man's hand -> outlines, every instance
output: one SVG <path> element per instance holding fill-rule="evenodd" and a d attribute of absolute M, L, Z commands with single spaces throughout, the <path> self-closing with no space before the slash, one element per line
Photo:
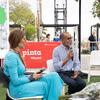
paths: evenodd
<path fill-rule="evenodd" d="M 65 58 L 63 62 L 62 67 L 72 58 L 74 54 L 72 50 L 70 50 L 67 57 Z"/>
<path fill-rule="evenodd" d="M 70 78 L 75 79 L 76 79 L 78 75 L 76 74 Z"/>
<path fill-rule="evenodd" d="M 70 58 L 71 59 L 74 55 L 73 51 L 71 49 L 68 54 L 68 58 Z"/>
<path fill-rule="evenodd" d="M 76 79 L 78 76 L 78 71 L 76 71 L 75 73 L 74 71 L 74 76 L 71 77 L 72 79 Z"/>

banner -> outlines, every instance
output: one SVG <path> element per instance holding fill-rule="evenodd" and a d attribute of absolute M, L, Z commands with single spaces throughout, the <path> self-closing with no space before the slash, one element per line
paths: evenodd
<path fill-rule="evenodd" d="M 7 53 L 9 45 L 8 46 L 8 42 L 7 39 L 8 41 L 9 29 L 9 19 L 8 15 L 9 11 L 8 6 L 8 0 L 0 0 L 0 66 L 1 66 L 4 64 L 2 63 L 6 53 Z"/>
<path fill-rule="evenodd" d="M 53 51 L 54 48 L 61 44 L 61 42 L 27 42 L 25 47 L 22 51 L 21 49 L 21 54 L 22 54 L 26 63 L 26 68 L 40 68 L 44 67 L 47 68 L 47 64 L 46 63 L 48 59 L 52 59 L 52 55 Z"/>

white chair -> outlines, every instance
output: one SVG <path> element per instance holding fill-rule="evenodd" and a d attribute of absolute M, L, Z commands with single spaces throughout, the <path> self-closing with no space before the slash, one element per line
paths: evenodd
<path fill-rule="evenodd" d="M 94 50 L 96 51 L 92 51 L 90 57 L 90 65 L 88 71 L 88 82 L 90 82 L 91 72 L 91 69 L 96 67 L 99 67 L 100 69 L 100 50 Z M 100 75 L 100 72 L 99 74 L 97 73 L 96 71 L 96 76 L 98 74 L 99 75 Z M 92 70 L 94 71 L 96 69 Z M 93 74 L 95 73 L 92 73 L 92 75 Z"/>
<path fill-rule="evenodd" d="M 29 97 L 25 97 L 17 99 L 16 99 L 12 97 L 11 96 L 9 92 L 9 89 L 7 89 L 7 95 L 10 99 L 15 100 L 21 100 L 25 99 L 23 100 L 28 99 L 32 99 L 30 100 L 34 99 L 32 100 L 36 99 L 34 100 L 39 99 L 43 100 L 43 96 L 39 96 Z"/>
<path fill-rule="evenodd" d="M 47 73 L 54 72 L 55 72 L 55 70 L 53 64 L 53 60 L 51 59 L 49 60 L 47 60 Z M 66 84 L 64 82 L 63 87 L 62 93 L 64 96 L 65 92 L 65 88 Z"/>
<path fill-rule="evenodd" d="M 9 88 L 8 90 L 9 84 L 9 78 L 3 73 L 3 69 L 4 68 L 0 67 L 0 83 L 2 83 L 4 88 L 8 89 L 7 90 L 6 96 L 6 100 L 17 100 L 28 99 L 32 99 L 30 100 L 35 99 L 35 100 L 38 99 L 43 99 L 43 96 L 37 96 L 31 97 L 27 97 L 16 99 L 12 97 L 11 96 L 9 92 Z"/>
<path fill-rule="evenodd" d="M 53 66 L 53 60 L 51 59 L 49 60 L 47 60 L 47 71 L 48 73 L 53 72 L 55 72 L 55 70 Z"/>

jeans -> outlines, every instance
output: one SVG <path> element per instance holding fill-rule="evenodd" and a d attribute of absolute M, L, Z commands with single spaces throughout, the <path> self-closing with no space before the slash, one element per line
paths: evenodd
<path fill-rule="evenodd" d="M 81 91 L 86 85 L 86 84 L 79 75 L 76 79 L 73 79 L 70 77 L 74 75 L 74 72 L 72 71 L 66 71 L 64 72 L 58 72 L 58 73 L 64 82 L 65 83 L 68 85 L 68 92 L 69 94 L 73 94 L 73 93 Z"/>
<path fill-rule="evenodd" d="M 94 45 L 90 46 L 90 49 L 91 51 L 96 50 L 96 46 L 92 46 Z"/>

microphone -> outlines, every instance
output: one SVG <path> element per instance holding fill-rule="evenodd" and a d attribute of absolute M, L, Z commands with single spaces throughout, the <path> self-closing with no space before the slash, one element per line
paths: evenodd
<path fill-rule="evenodd" d="M 70 48 L 71 51 L 73 51 L 72 46 Z M 73 55 L 71 58 L 73 62 Z"/>

